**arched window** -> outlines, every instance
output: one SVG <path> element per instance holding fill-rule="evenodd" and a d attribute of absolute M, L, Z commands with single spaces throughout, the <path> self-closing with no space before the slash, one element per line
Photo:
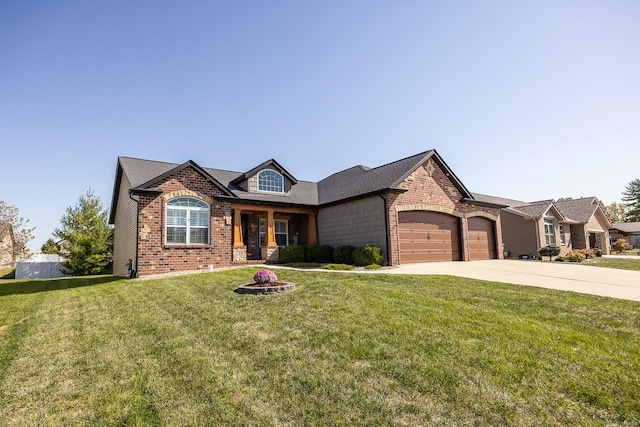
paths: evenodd
<path fill-rule="evenodd" d="M 284 193 L 284 181 L 283 176 L 279 173 L 273 170 L 269 169 L 265 169 L 258 174 L 258 190 L 267 192 Z"/>
<path fill-rule="evenodd" d="M 168 201 L 166 205 L 166 244 L 209 244 L 209 205 L 202 201 L 194 198 L 184 197 L 180 197 Z"/>

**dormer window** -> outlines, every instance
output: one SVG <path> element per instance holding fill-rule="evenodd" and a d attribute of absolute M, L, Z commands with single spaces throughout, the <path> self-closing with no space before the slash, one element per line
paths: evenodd
<path fill-rule="evenodd" d="M 284 181 L 283 176 L 279 173 L 271 169 L 265 169 L 258 174 L 258 191 L 264 192 L 279 193 L 284 193 Z"/>

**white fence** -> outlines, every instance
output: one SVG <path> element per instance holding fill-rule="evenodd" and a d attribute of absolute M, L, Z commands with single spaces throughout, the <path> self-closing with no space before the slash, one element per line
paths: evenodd
<path fill-rule="evenodd" d="M 58 255 L 36 254 L 31 257 L 28 261 L 20 262 L 16 262 L 15 279 L 42 279 L 63 277 L 65 276 L 62 272 L 63 265 Z"/>

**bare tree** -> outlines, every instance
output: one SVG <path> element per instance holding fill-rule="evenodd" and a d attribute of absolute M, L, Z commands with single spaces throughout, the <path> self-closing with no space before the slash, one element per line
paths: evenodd
<path fill-rule="evenodd" d="M 19 216 L 19 208 L 9 204 L 0 199 L 0 231 L 4 235 L 12 236 L 11 240 L 10 249 L 13 260 L 19 260 L 29 257 L 29 251 L 27 247 L 27 243 L 34 238 L 33 232 L 36 227 L 28 228 L 29 220 Z"/>

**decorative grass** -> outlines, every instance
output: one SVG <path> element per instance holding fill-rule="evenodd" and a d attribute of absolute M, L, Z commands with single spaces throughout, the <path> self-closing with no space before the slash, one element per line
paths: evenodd
<path fill-rule="evenodd" d="M 589 265 L 593 266 L 611 268 L 629 270 L 640 271 L 640 259 L 610 258 L 604 258 L 598 257 L 587 260 L 581 264 L 585 265 Z"/>
<path fill-rule="evenodd" d="M 557 425 L 636 425 L 640 424 L 640 305 L 636 302 L 450 277 L 355 274 L 278 271 L 279 279 L 297 283 L 296 291 L 267 297 L 234 294 L 235 287 L 253 277 L 257 267 L 152 280 L 128 281 L 106 277 L 0 282 L 0 425 L 163 425 L 174 426 L 245 425 Z"/>

